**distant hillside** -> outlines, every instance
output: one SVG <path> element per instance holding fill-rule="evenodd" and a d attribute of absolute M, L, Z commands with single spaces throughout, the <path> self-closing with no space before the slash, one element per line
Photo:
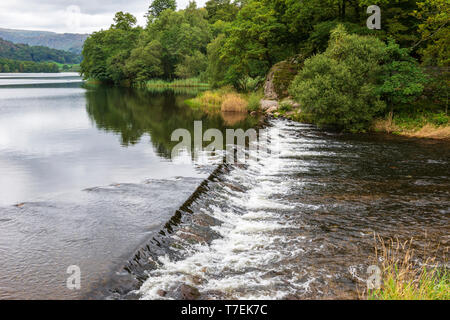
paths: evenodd
<path fill-rule="evenodd" d="M 52 61 L 57 62 L 63 64 L 77 64 L 81 62 L 81 55 L 66 51 L 59 50 L 53 49 L 43 46 L 30 46 L 26 44 L 15 44 L 9 41 L 4 40 L 0 38 L 0 58 L 4 58 L 23 61 L 44 62 Z"/>
<path fill-rule="evenodd" d="M 78 54 L 81 53 L 84 42 L 88 36 L 88 34 L 74 34 L 68 33 L 60 34 L 51 32 L 19 30 L 0 28 L 0 38 L 15 43 L 21 43 L 33 46 L 43 46 L 55 49 L 67 51 Z"/>

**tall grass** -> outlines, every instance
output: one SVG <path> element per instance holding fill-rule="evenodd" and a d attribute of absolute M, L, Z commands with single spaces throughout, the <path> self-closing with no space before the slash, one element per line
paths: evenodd
<path fill-rule="evenodd" d="M 247 112 L 247 108 L 248 104 L 247 100 L 240 94 L 236 92 L 230 87 L 223 87 L 216 90 L 211 90 L 205 91 L 201 93 L 196 97 L 185 101 L 188 105 L 194 108 L 202 108 L 219 110 L 223 112 Z"/>
<path fill-rule="evenodd" d="M 248 102 L 238 94 L 236 93 L 228 93 L 223 97 L 223 101 L 221 105 L 221 111 L 224 112 L 247 112 L 247 110 Z"/>
<path fill-rule="evenodd" d="M 150 80 L 146 82 L 143 86 L 149 88 L 166 88 L 187 87 L 196 87 L 209 88 L 209 84 L 207 83 L 202 82 L 200 79 L 196 78 L 192 78 L 188 79 L 176 79 L 172 81 L 168 81 L 156 79 Z"/>
<path fill-rule="evenodd" d="M 251 111 L 256 111 L 256 112 L 260 110 L 260 102 L 262 98 L 263 100 L 264 95 L 262 91 L 258 91 L 256 92 L 251 92 L 248 97 L 248 110 Z"/>
<path fill-rule="evenodd" d="M 436 264 L 436 258 L 432 256 L 427 258 L 424 262 L 419 262 L 412 247 L 412 240 L 403 242 L 397 239 L 392 239 L 385 241 L 379 237 L 376 239 L 375 254 L 376 261 L 380 263 L 381 275 L 381 288 L 370 290 L 366 293 L 366 297 L 371 300 L 446 300 L 450 299 L 450 280 L 449 273 L 446 266 L 440 267 Z"/>

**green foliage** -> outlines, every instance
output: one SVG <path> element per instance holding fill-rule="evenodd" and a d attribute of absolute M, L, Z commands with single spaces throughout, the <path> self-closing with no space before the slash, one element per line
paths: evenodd
<path fill-rule="evenodd" d="M 450 62 L 450 2 L 447 0 L 426 0 L 418 3 L 418 10 L 414 11 L 414 14 L 420 21 L 418 30 L 421 35 L 421 42 L 423 45 L 420 51 L 423 57 L 424 62 L 428 65 L 449 66 Z"/>
<path fill-rule="evenodd" d="M 176 66 L 175 71 L 175 75 L 180 78 L 185 79 L 189 78 L 198 77 L 201 73 L 205 71 L 207 67 L 207 59 L 205 55 L 199 51 L 195 51 L 192 55 L 188 55 L 184 56 L 183 60 Z"/>
<path fill-rule="evenodd" d="M 250 92 L 257 90 L 262 84 L 264 81 L 264 77 L 258 76 L 254 78 L 247 76 L 246 77 L 240 78 L 238 82 L 238 87 L 241 91 Z"/>
<path fill-rule="evenodd" d="M 139 46 L 132 50 L 129 59 L 127 59 L 125 66 L 125 73 L 128 79 L 134 79 L 135 82 L 142 82 L 149 79 L 161 77 L 163 74 L 163 70 L 161 67 L 161 62 L 160 58 L 162 53 L 162 48 L 161 43 L 157 40 L 153 40 L 144 47 Z"/>
<path fill-rule="evenodd" d="M 227 70 L 224 75 L 224 79 L 226 83 L 231 84 L 238 88 L 240 79 L 246 76 L 255 77 L 264 77 L 271 66 L 282 58 L 286 57 L 286 47 L 282 45 L 280 40 L 285 38 L 285 34 L 287 31 L 286 25 L 282 24 L 277 17 L 277 13 L 271 1 L 249 1 L 242 8 L 226 33 L 224 45 L 220 52 L 220 56 L 226 56 L 227 64 Z"/>
<path fill-rule="evenodd" d="M 41 46 L 31 46 L 24 44 L 15 44 L 11 42 L 4 40 L 0 38 L 0 58 L 5 58 L 9 59 L 25 61 L 42 62 L 54 62 L 72 64 L 76 64 L 81 62 L 81 55 L 75 54 L 70 52 L 53 49 L 47 47 Z"/>
<path fill-rule="evenodd" d="M 59 68 L 57 64 L 53 63 L 45 62 L 41 62 L 23 61 L 0 58 L 0 73 L 42 73 L 55 73 L 59 72 Z"/>
<path fill-rule="evenodd" d="M 150 23 L 152 22 L 152 20 L 159 17 L 163 11 L 170 9 L 170 10 L 175 11 L 176 9 L 176 0 L 153 0 L 149 8 L 147 15 Z"/>
<path fill-rule="evenodd" d="M 216 88 L 222 86 L 226 84 L 225 76 L 227 69 L 228 64 L 227 57 L 221 54 L 221 51 L 224 45 L 225 41 L 225 34 L 219 34 L 207 47 L 207 56 L 208 60 L 207 73 L 208 79 L 211 86 Z"/>
<path fill-rule="evenodd" d="M 247 107 L 250 112 L 255 111 L 259 111 L 260 109 L 260 102 L 264 95 L 263 94 L 261 91 L 256 91 L 258 92 L 252 92 L 249 94 L 248 101 L 248 107 Z"/>
<path fill-rule="evenodd" d="M 218 21 L 226 21 L 228 22 L 233 21 L 239 10 L 239 8 L 235 2 L 231 4 L 231 0 L 210 0 L 206 2 L 205 7 L 208 13 L 207 20 L 212 24 Z"/>
<path fill-rule="evenodd" d="M 303 69 L 294 80 L 291 86 L 290 92 L 300 103 L 306 112 L 313 114 L 314 122 L 320 125 L 335 125 L 344 129 L 356 132 L 367 130 L 374 116 L 385 109 L 385 104 L 376 93 L 377 78 L 381 70 L 380 63 L 384 57 L 385 46 L 381 41 L 375 38 L 350 35 L 345 31 L 344 27 L 340 25 L 332 33 L 330 43 L 325 53 L 314 56 L 306 61 Z"/>
<path fill-rule="evenodd" d="M 132 28 L 137 21 L 131 14 L 118 12 L 115 17 L 113 25 L 109 29 L 93 33 L 85 42 L 83 50 L 83 60 L 81 64 L 81 71 L 85 78 L 95 79 L 106 82 L 111 82 L 119 84 L 123 81 L 128 80 L 127 75 L 133 68 L 127 69 L 127 60 L 130 56 L 132 51 L 136 46 L 139 38 L 142 32 L 142 28 Z"/>
<path fill-rule="evenodd" d="M 424 86 L 427 80 L 424 74 L 420 69 L 416 61 L 409 54 L 408 49 L 401 49 L 392 39 L 385 48 L 385 55 L 383 67 L 381 74 L 381 84 L 378 88 L 377 91 L 386 102 L 390 105 L 392 110 L 396 105 L 413 102 L 423 92 Z"/>
<path fill-rule="evenodd" d="M 172 0 L 155 0 L 150 5 L 146 29 L 135 27 L 136 20 L 132 15 L 122 12 L 116 13 L 115 22 L 110 29 L 95 33 L 86 41 L 83 53 L 85 61 L 80 65 L 85 77 L 117 83 L 128 82 L 134 83 L 159 78 L 170 81 L 174 79 L 197 77 L 205 79 L 214 87 L 229 85 L 241 90 L 251 90 L 254 86 L 251 81 L 265 77 L 270 68 L 277 63 L 298 54 L 306 58 L 327 50 L 331 31 L 339 24 L 344 25 L 348 33 L 363 36 L 371 35 L 381 43 L 393 38 L 400 48 L 412 48 L 401 59 L 380 61 L 384 67 L 384 78 L 368 82 L 375 87 L 383 83 L 378 93 L 390 104 L 413 100 L 421 91 L 424 85 L 421 73 L 414 61 L 406 58 L 408 54 L 431 66 L 448 66 L 449 57 L 448 0 L 395 0 L 247 0 L 243 1 L 221 0 L 208 0 L 203 8 L 198 8 L 193 1 L 183 10 L 176 11 L 176 2 Z M 366 26 L 367 15 L 366 7 L 374 3 L 382 8 L 382 30 L 369 30 Z M 284 92 L 291 78 L 278 79 Z M 356 61 L 363 70 L 364 58 Z M 360 47 L 349 50 L 351 55 Z M 329 51 L 328 58 L 334 59 Z"/>

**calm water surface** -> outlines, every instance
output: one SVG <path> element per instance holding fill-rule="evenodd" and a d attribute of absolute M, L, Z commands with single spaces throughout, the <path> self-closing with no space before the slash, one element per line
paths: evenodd
<path fill-rule="evenodd" d="M 207 165 L 199 166 L 170 159 L 170 149 L 176 142 L 170 142 L 171 132 L 178 128 L 192 128 L 194 120 L 203 120 L 205 127 L 223 128 L 234 125 L 245 126 L 252 125 L 245 118 L 226 120 L 220 114 L 210 115 L 187 108 L 182 102 L 189 96 L 167 92 L 157 94 L 117 88 L 84 88 L 78 74 L 0 74 L 0 271 L 0 298 L 80 298 L 105 281 L 128 259 L 138 245 L 160 229 L 213 168 Z M 65 286 L 67 266 L 78 265 L 82 272 L 82 288 L 78 291 L 67 290 Z"/>

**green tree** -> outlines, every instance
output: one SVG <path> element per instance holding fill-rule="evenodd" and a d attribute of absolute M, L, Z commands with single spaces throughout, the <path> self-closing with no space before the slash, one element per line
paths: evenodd
<path fill-rule="evenodd" d="M 384 110 L 385 104 L 376 92 L 376 88 L 381 67 L 380 63 L 383 59 L 385 52 L 385 44 L 376 38 L 348 34 L 341 24 L 332 32 L 329 46 L 325 52 L 314 56 L 306 60 L 303 68 L 291 84 L 290 92 L 301 105 L 304 111 L 312 114 L 314 121 L 320 125 L 335 125 L 344 129 L 356 132 L 366 130 L 370 124 L 374 116 Z"/>
<path fill-rule="evenodd" d="M 248 2 L 239 12 L 237 18 L 231 24 L 226 33 L 226 39 L 223 48 L 221 52 L 221 56 L 226 56 L 230 63 L 228 70 L 225 74 L 225 81 L 230 84 L 237 86 L 241 78 L 249 76 L 253 78 L 259 76 L 264 76 L 272 65 L 278 61 L 293 53 L 287 46 L 283 46 L 282 40 L 287 32 L 286 26 L 278 20 L 276 10 L 270 5 L 270 1 L 259 1 L 253 0 Z"/>
<path fill-rule="evenodd" d="M 409 55 L 408 49 L 402 48 L 391 39 L 385 49 L 385 55 L 380 78 L 381 84 L 377 89 L 377 91 L 390 107 L 391 112 L 394 111 L 395 106 L 413 102 L 418 96 L 422 94 L 427 79 L 419 67 L 417 61 Z"/>
<path fill-rule="evenodd" d="M 181 63 L 176 66 L 175 73 L 177 77 L 182 78 L 188 78 L 199 77 L 202 73 L 206 71 L 207 67 L 207 59 L 205 55 L 199 51 L 195 51 L 192 55 L 185 56 Z"/>
<path fill-rule="evenodd" d="M 81 64 L 81 72 L 85 78 L 89 78 L 107 82 L 112 82 L 118 84 L 125 80 L 131 80 L 126 78 L 126 72 L 125 68 L 126 62 L 130 55 L 132 50 L 137 46 L 139 38 L 142 32 L 141 27 L 133 27 L 136 22 L 136 18 L 128 13 L 119 12 L 115 15 L 114 24 L 107 30 L 102 30 L 94 33 L 85 41 L 83 49 L 83 60 Z"/>
<path fill-rule="evenodd" d="M 427 0 L 418 3 L 418 9 L 413 13 L 420 21 L 418 30 L 421 35 L 421 40 L 415 46 L 421 45 L 423 47 L 420 51 L 423 57 L 422 58 L 425 64 L 430 65 L 444 66 L 448 67 L 450 63 L 450 2 L 447 0 Z"/>
<path fill-rule="evenodd" d="M 120 29 L 125 31 L 129 31 L 130 30 L 136 25 L 137 21 L 137 20 L 134 16 L 129 13 L 125 13 L 121 11 L 116 13 L 114 19 L 114 24 L 110 27 L 113 29 Z"/>
<path fill-rule="evenodd" d="M 162 12 L 168 9 L 175 11 L 176 9 L 176 0 L 153 0 L 150 6 L 147 15 L 150 23 L 154 19 L 160 16 Z"/>
<path fill-rule="evenodd" d="M 236 3 L 231 3 L 231 0 L 210 0 L 206 2 L 205 7 L 208 13 L 208 18 L 207 16 L 208 22 L 212 24 L 219 20 L 229 22 L 234 20 L 239 10 L 239 8 Z"/>
<path fill-rule="evenodd" d="M 161 68 L 161 64 L 162 46 L 158 40 L 153 40 L 144 47 L 139 46 L 132 51 L 130 56 L 126 63 L 125 67 L 127 78 L 132 79 L 136 82 L 140 82 L 155 78 L 161 77 L 163 74 L 163 69 Z"/>

